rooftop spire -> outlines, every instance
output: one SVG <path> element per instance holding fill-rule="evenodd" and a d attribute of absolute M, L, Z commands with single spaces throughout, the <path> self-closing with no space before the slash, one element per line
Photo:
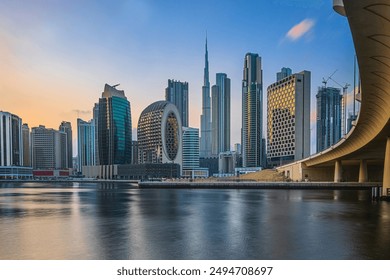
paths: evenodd
<path fill-rule="evenodd" d="M 205 52 L 205 60 L 204 77 L 204 86 L 210 87 L 209 86 L 209 67 L 208 56 L 207 39 L 207 32 L 206 30 L 206 35 Z"/>

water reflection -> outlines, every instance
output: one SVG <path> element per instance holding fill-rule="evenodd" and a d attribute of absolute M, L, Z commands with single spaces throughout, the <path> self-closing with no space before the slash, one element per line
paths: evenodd
<path fill-rule="evenodd" d="M 99 183 L 74 184 L 70 183 L 59 184 L 35 183 L 20 184 L 0 184 L 0 259 L 390 259 L 390 239 L 388 234 L 390 227 L 390 205 L 385 202 L 371 202 L 369 193 L 365 191 L 252 190 L 139 190 L 127 184 Z"/>

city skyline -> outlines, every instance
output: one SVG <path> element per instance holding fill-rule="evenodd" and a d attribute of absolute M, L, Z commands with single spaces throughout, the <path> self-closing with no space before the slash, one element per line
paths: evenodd
<path fill-rule="evenodd" d="M 225 72 L 231 79 L 232 104 L 240 105 L 232 107 L 232 133 L 231 146 L 240 142 L 241 113 L 242 58 L 247 51 L 257 53 L 263 58 L 264 88 L 273 83 L 275 73 L 285 66 L 295 69 L 305 69 L 312 72 L 312 101 L 314 89 L 321 85 L 322 80 L 338 69 L 337 75 L 332 77 L 339 82 L 352 84 L 354 51 L 347 21 L 335 14 L 327 1 L 278 1 L 268 2 L 252 1 L 240 2 L 224 1 L 222 7 L 216 2 L 168 2 L 146 1 L 119 2 L 114 5 L 104 2 L 56 2 L 44 4 L 2 2 L 0 6 L 0 37 L 4 43 L 1 48 L 0 60 L 4 66 L 1 71 L 2 79 L 0 91 L 2 95 L 1 110 L 11 112 L 21 117 L 31 128 L 40 125 L 56 128 L 61 121 L 70 121 L 73 127 L 77 127 L 76 118 L 91 119 L 93 104 L 98 100 L 103 83 L 115 84 L 120 83 L 132 105 L 132 118 L 136 124 L 142 109 L 154 101 L 163 99 L 167 79 L 188 81 L 190 110 L 189 126 L 200 128 L 201 103 L 204 61 L 204 38 L 207 30 L 210 71 L 212 77 L 218 72 Z M 312 102 L 311 138 L 315 140 L 315 107 Z M 200 8 L 207 3 L 207 10 Z M 69 24 L 68 17 L 75 19 Z M 173 13 L 178 16 L 168 17 Z M 183 11 L 194 11 L 190 14 Z M 77 140 L 74 134 L 73 143 Z"/>

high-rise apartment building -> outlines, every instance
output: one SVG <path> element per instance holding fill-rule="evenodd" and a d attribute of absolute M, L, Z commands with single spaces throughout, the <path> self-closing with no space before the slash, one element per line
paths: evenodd
<path fill-rule="evenodd" d="M 25 123 L 22 125 L 22 129 L 23 147 L 23 166 L 31 166 L 31 142 L 30 131 L 29 127 L 27 123 Z"/>
<path fill-rule="evenodd" d="M 216 73 L 216 85 L 212 85 L 212 155 L 217 156 L 222 152 L 230 151 L 230 87 L 230 80 L 225 73 Z"/>
<path fill-rule="evenodd" d="M 183 137 L 182 135 L 183 145 L 182 150 L 183 158 L 182 156 L 183 163 L 182 167 L 183 171 L 186 170 L 191 170 L 198 169 L 199 167 L 199 129 L 195 128 L 187 127 L 183 127 Z"/>
<path fill-rule="evenodd" d="M 31 131 L 32 162 L 33 169 L 63 169 L 68 168 L 68 157 L 67 140 L 67 136 L 66 132 L 47 128 L 41 124 L 39 127 L 33 127 Z"/>
<path fill-rule="evenodd" d="M 168 79 L 168 85 L 165 92 L 165 97 L 166 101 L 168 101 L 176 105 L 180 114 L 180 116 L 182 120 L 182 124 L 184 127 L 188 127 L 189 119 L 189 110 L 188 87 L 188 83 L 186 82 L 182 82 Z"/>
<path fill-rule="evenodd" d="M 62 121 L 59 127 L 59 131 L 62 131 L 66 133 L 67 137 L 67 160 L 68 168 L 73 168 L 73 150 L 72 145 L 73 147 L 72 140 L 73 142 L 72 135 L 72 130 L 71 123 L 66 121 Z"/>
<path fill-rule="evenodd" d="M 0 166 L 23 166 L 23 149 L 22 126 L 22 119 L 17 116 L 8 112 L 0 111 Z"/>
<path fill-rule="evenodd" d="M 78 172 L 82 172 L 83 166 L 94 166 L 96 161 L 95 158 L 96 153 L 95 148 L 95 127 L 94 120 L 85 121 L 79 118 L 77 119 L 78 145 Z"/>
<path fill-rule="evenodd" d="M 317 100 L 317 116 L 316 120 L 317 124 L 317 152 L 322 151 L 331 146 L 340 140 L 341 136 L 342 124 L 342 99 L 341 90 L 337 88 L 329 87 L 319 87 L 318 92 L 316 96 Z"/>
<path fill-rule="evenodd" d="M 132 140 L 132 128 L 130 104 L 125 95 L 123 90 L 117 90 L 116 86 L 112 86 L 105 84 L 104 92 L 99 100 L 98 127 L 98 142 L 99 164 L 102 165 L 125 164 L 130 164 L 132 160 L 132 152 L 131 148 Z"/>
<path fill-rule="evenodd" d="M 263 125 L 262 126 L 263 116 L 263 92 L 262 65 L 261 58 L 258 54 L 248 53 L 245 56 L 243 73 L 242 88 L 242 147 L 243 167 L 261 167 L 266 165 L 266 161 L 263 157 L 264 154 L 262 142 L 263 135 L 262 131 Z"/>
<path fill-rule="evenodd" d="M 205 56 L 204 79 L 204 84 L 202 88 L 202 113 L 200 121 L 201 128 L 200 143 L 200 157 L 205 158 L 212 156 L 212 143 L 211 120 L 211 104 L 210 93 L 209 70 L 208 54 L 207 43 L 207 39 L 206 37 L 205 52 Z"/>
<path fill-rule="evenodd" d="M 268 164 L 272 166 L 276 166 L 284 164 L 310 156 L 310 89 L 311 73 L 308 71 L 302 71 L 302 72 L 291 75 L 269 86 L 267 90 L 267 145 L 268 143 L 267 156 Z"/>

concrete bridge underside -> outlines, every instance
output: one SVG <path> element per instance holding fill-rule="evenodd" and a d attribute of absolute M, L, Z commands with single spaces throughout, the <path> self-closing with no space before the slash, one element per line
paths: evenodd
<path fill-rule="evenodd" d="M 295 163 L 279 167 L 278 170 L 283 172 L 293 180 L 330 181 L 357 181 L 361 182 L 374 181 L 383 181 L 383 195 L 386 195 L 388 188 L 390 191 L 390 0 L 334 0 L 336 11 L 346 16 L 349 22 L 358 60 L 361 82 L 361 109 L 356 123 L 348 134 L 335 145 L 322 152 Z"/>

